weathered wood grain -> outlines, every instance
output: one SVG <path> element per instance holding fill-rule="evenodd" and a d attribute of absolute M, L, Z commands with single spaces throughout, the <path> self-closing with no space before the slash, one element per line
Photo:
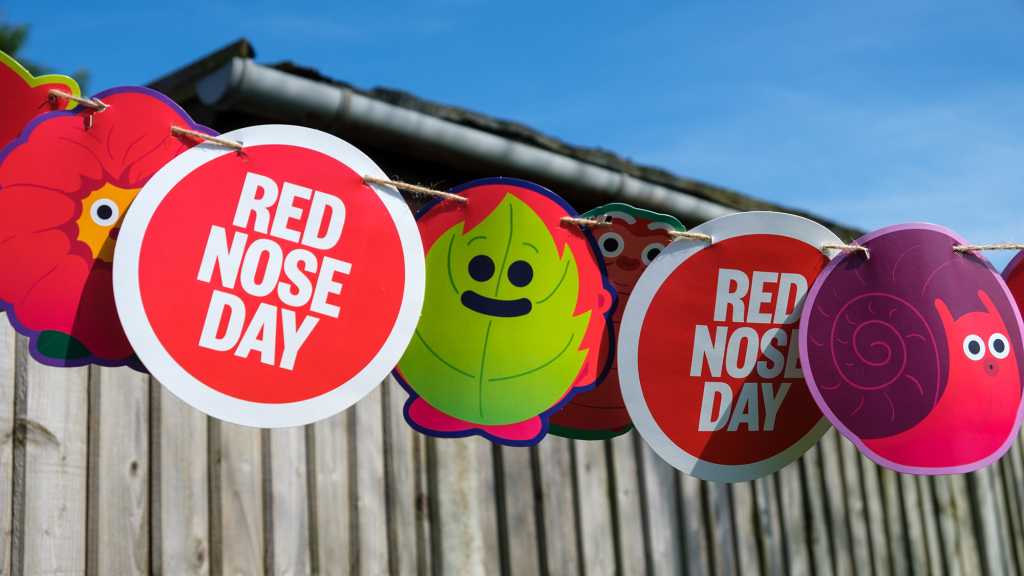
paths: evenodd
<path fill-rule="evenodd" d="M 269 434 L 270 446 L 270 470 L 272 530 L 271 538 L 273 549 L 273 574 L 285 576 L 311 574 L 306 446 L 304 427 L 291 427 L 271 430 Z"/>
<path fill-rule="evenodd" d="M 854 573 L 870 572 L 872 565 L 871 545 L 868 532 L 868 524 L 862 483 L 860 473 L 860 455 L 852 443 L 843 439 L 840 446 L 843 475 L 843 481 L 847 506 L 847 518 L 849 522 Z"/>
<path fill-rule="evenodd" d="M 734 574 L 740 569 L 737 555 L 733 524 L 733 509 L 729 485 L 715 482 L 706 482 L 704 486 L 709 518 L 709 537 L 711 542 L 713 563 L 716 573 L 721 575 Z M 741 527 L 740 530 L 756 530 L 756 523 L 751 525 Z"/>
<path fill-rule="evenodd" d="M 846 441 L 832 428 L 819 441 L 822 466 L 822 473 L 827 501 L 831 528 L 833 569 L 836 576 L 847 576 L 858 573 L 853 561 L 849 524 L 848 524 L 846 491 L 841 463 L 842 456 L 840 445 Z"/>
<path fill-rule="evenodd" d="M 14 403 L 16 384 L 16 334 L 5 315 L 0 318 L 0 575 L 11 574 L 12 513 L 13 503 L 14 472 L 13 468 L 15 431 L 14 426 Z"/>
<path fill-rule="evenodd" d="M 894 471 L 884 468 L 879 468 L 880 484 L 882 495 L 882 501 L 888 537 L 887 547 L 892 567 L 892 573 L 896 576 L 904 576 L 910 573 L 912 557 L 908 556 L 908 530 L 904 521 L 903 504 L 901 496 L 899 479 Z M 920 566 L 925 566 L 927 562 L 926 550 L 920 557 Z M 923 535 L 920 531 L 920 522 L 918 518 L 917 523 L 918 536 L 924 542 Z"/>
<path fill-rule="evenodd" d="M 762 560 L 759 551 L 758 541 L 761 537 L 760 531 L 761 519 L 758 513 L 754 484 L 750 482 L 741 482 L 730 485 L 733 520 L 735 531 L 736 565 L 739 573 L 757 575 L 762 573 Z M 727 560 L 723 559 L 715 562 L 725 570 Z M 714 538 L 715 546 L 720 547 L 723 543 L 720 538 Z M 724 530 L 718 529 L 715 534 L 724 533 Z M 728 553 L 715 555 L 725 557 Z"/>
<path fill-rule="evenodd" d="M 414 446 L 416 433 L 406 423 L 403 416 L 403 408 L 407 395 L 394 378 L 390 377 L 381 384 L 381 391 L 384 398 L 385 463 L 387 480 L 388 530 L 388 542 L 391 573 L 410 576 L 419 573 L 419 549 L 417 537 L 417 465 Z"/>
<path fill-rule="evenodd" d="M 149 376 L 128 368 L 92 367 L 90 371 L 89 450 L 89 508 L 88 555 L 90 572 L 97 574 L 148 574 L 150 569 L 149 527 Z"/>
<path fill-rule="evenodd" d="M 812 572 L 812 560 L 808 536 L 809 532 L 806 520 L 807 514 L 804 504 L 805 489 L 802 472 L 799 463 L 795 462 L 781 469 L 777 475 L 785 537 L 788 572 L 795 576 L 810 576 Z"/>
<path fill-rule="evenodd" d="M 504 514 L 503 519 L 504 525 L 502 533 L 506 543 L 507 572 L 514 576 L 531 576 L 540 573 L 542 564 L 539 542 L 537 509 L 539 496 L 534 481 L 532 456 L 530 448 L 508 447 L 500 447 L 500 454 L 502 477 Z"/>
<path fill-rule="evenodd" d="M 25 444 L 24 467 L 24 507 L 21 569 L 23 574 L 83 574 L 86 569 L 88 410 L 89 368 L 72 369 L 48 367 L 27 359 L 25 411 L 16 422 Z"/>
<path fill-rule="evenodd" d="M 388 536 L 386 488 L 385 481 L 385 453 L 383 417 L 383 400 L 381 386 L 374 390 L 351 408 L 354 420 L 354 445 L 355 493 L 354 504 L 356 519 L 357 550 L 356 563 L 359 574 L 368 576 L 386 573 L 389 569 L 389 550 L 386 544 Z"/>
<path fill-rule="evenodd" d="M 679 517 L 678 492 L 675 486 L 675 470 L 661 459 L 637 436 L 640 459 L 643 495 L 647 514 L 646 518 L 648 545 L 647 553 L 652 571 L 656 575 L 681 573 L 684 568 L 684 559 L 682 555 L 682 544 L 681 525 Z"/>
<path fill-rule="evenodd" d="M 884 512 L 884 505 L 880 483 L 878 466 L 863 455 L 859 455 L 862 482 L 867 518 L 867 530 L 870 541 L 873 566 L 873 571 L 876 576 L 887 576 L 891 574 L 892 566 L 889 550 L 889 545 L 891 540 Z"/>
<path fill-rule="evenodd" d="M 213 523 L 212 545 L 215 549 L 215 564 L 212 571 L 217 574 L 255 574 L 264 572 L 265 552 L 265 535 L 262 434 L 258 429 L 210 420 L 212 452 L 210 456 L 216 486 L 213 496 Z"/>
<path fill-rule="evenodd" d="M 917 482 L 919 498 L 921 505 L 921 517 L 924 528 L 928 554 L 928 565 L 932 574 L 937 576 L 948 573 L 944 562 L 943 540 L 940 534 L 940 523 L 937 513 L 937 505 L 930 477 L 913 477 Z"/>
<path fill-rule="evenodd" d="M 570 441 L 549 435 L 536 447 L 538 487 L 541 493 L 542 527 L 544 543 L 544 560 L 547 573 L 573 575 L 580 573 L 581 558 L 578 548 L 578 524 L 576 520 L 576 507 Z"/>
<path fill-rule="evenodd" d="M 645 551 L 645 542 L 643 505 L 634 431 L 609 440 L 607 445 L 611 466 L 611 480 L 614 486 L 613 501 L 615 512 L 619 562 L 623 573 L 641 576 L 647 574 L 647 565 Z M 688 559 L 692 544 L 688 540 L 686 547 Z"/>
<path fill-rule="evenodd" d="M 711 570 L 710 544 L 706 519 L 707 513 L 702 487 L 703 481 L 680 472 L 677 476 L 681 506 L 681 519 L 684 542 L 684 552 L 685 567 L 688 574 L 709 574 Z"/>
<path fill-rule="evenodd" d="M 349 410 L 314 424 L 312 431 L 312 448 L 314 465 L 312 494 L 313 504 L 311 508 L 315 553 L 314 564 L 318 573 L 325 575 L 348 575 L 354 572 L 355 557 L 352 553 L 356 537 L 354 521 L 352 492 L 354 484 L 350 481 L 355 472 L 350 446 L 353 435 L 351 429 L 354 423 L 353 410 Z"/>
<path fill-rule="evenodd" d="M 608 466 L 604 442 L 579 440 L 572 443 L 575 471 L 576 489 L 579 506 L 579 530 L 584 574 L 588 576 L 612 575 L 616 572 L 615 542 L 612 509 L 613 503 L 610 498 Z"/>
<path fill-rule="evenodd" d="M 154 381 L 151 387 L 151 413 L 155 419 L 152 447 L 153 468 L 154 522 L 152 546 L 157 560 L 154 564 L 154 572 L 166 575 L 205 575 L 210 573 L 210 534 L 207 417 L 183 402 Z"/>
<path fill-rule="evenodd" d="M 482 575 L 499 573 L 500 569 L 500 557 L 497 540 L 498 531 L 494 500 L 493 465 L 490 443 L 477 437 L 458 439 L 440 439 L 435 443 L 438 519 L 435 528 L 439 557 L 436 561 L 442 574 Z"/>

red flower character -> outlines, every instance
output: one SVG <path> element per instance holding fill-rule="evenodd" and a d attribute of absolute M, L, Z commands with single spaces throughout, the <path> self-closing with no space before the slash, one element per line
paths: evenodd
<path fill-rule="evenodd" d="M 61 366 L 92 364 L 139 366 L 119 321 L 112 291 L 112 263 L 116 239 L 125 211 L 152 174 L 195 143 L 172 136 L 171 125 L 210 131 L 194 124 L 183 110 L 160 93 L 142 87 L 114 88 L 96 96 L 109 107 L 101 112 L 81 107 L 72 112 L 54 112 L 38 117 L 0 153 L 0 310 L 5 309 L 15 329 L 31 338 L 32 355 L 43 363 Z"/>

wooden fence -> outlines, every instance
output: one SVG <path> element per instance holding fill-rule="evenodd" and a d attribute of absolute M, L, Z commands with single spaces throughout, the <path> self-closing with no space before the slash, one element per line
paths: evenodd
<path fill-rule="evenodd" d="M 0 528 L 0 571 L 6 574 L 372 574 L 741 574 L 1020 574 L 1024 569 L 1024 458 L 1020 441 L 1000 463 L 972 475 L 935 478 L 909 477 L 878 468 L 832 431 L 799 461 L 771 477 L 735 485 L 707 483 L 672 471 L 633 434 L 606 442 L 572 442 L 550 436 L 535 449 L 501 448 L 479 439 L 433 441 L 411 431 L 400 416 L 405 393 L 391 380 L 344 414 L 304 428 L 263 431 L 216 422 L 183 404 L 146 376 L 127 369 L 44 367 L 27 357 L 27 341 L 14 335 L 4 318 L 0 334 Z"/>

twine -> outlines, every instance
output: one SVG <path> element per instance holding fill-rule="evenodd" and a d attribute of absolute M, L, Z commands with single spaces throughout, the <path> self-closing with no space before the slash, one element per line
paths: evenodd
<path fill-rule="evenodd" d="M 867 247 L 856 244 L 831 244 L 827 243 L 821 245 L 822 251 L 829 250 L 837 250 L 846 253 L 859 252 L 863 254 L 866 259 L 870 260 L 870 251 Z"/>
<path fill-rule="evenodd" d="M 600 220 L 584 218 L 576 218 L 567 216 L 560 219 L 563 225 L 573 225 L 585 228 L 588 227 L 604 227 L 611 226 L 612 223 L 610 219 L 606 217 Z"/>
<path fill-rule="evenodd" d="M 969 252 L 992 250 L 1024 250 L 1024 244 L 1020 243 L 1002 242 L 1001 243 L 983 244 L 973 245 L 975 244 L 954 245 L 953 250 L 961 254 Z"/>
<path fill-rule="evenodd" d="M 183 128 L 176 126 L 171 126 L 170 131 L 172 135 L 179 136 L 184 136 L 204 141 L 241 151 L 244 145 L 240 142 L 221 138 L 197 131 Z"/>
<path fill-rule="evenodd" d="M 698 232 L 670 230 L 668 233 L 673 240 L 691 240 L 704 242 L 710 244 L 713 242 L 712 236 L 708 234 Z"/>
<path fill-rule="evenodd" d="M 109 106 L 97 98 L 87 98 L 81 97 L 55 89 L 50 89 L 48 92 L 48 96 L 52 99 L 62 98 L 67 100 L 72 101 L 99 112 L 106 110 Z"/>
<path fill-rule="evenodd" d="M 423 195 L 431 196 L 460 203 L 467 203 L 468 199 L 462 196 L 443 191 L 403 182 L 369 176 L 363 176 L 364 182 L 374 184 L 391 186 L 397 189 Z"/>

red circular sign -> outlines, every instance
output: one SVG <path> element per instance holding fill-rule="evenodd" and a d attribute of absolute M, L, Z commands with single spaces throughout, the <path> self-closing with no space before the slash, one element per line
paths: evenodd
<path fill-rule="evenodd" d="M 819 245 L 836 241 L 827 230 L 811 222 L 782 214 L 753 213 L 727 217 L 697 228 L 715 238 L 711 245 L 696 245 L 692 242 L 673 244 L 644 272 L 626 308 L 619 346 L 619 364 L 624 396 L 638 430 L 663 458 L 687 472 L 709 480 L 731 481 L 752 479 L 778 469 L 805 451 L 828 426 L 805 384 L 800 366 L 798 321 L 804 295 L 827 262 Z"/>
<path fill-rule="evenodd" d="M 351 153 L 355 150 L 325 133 L 294 127 L 258 127 L 240 131 L 233 137 L 246 143 L 243 153 L 204 150 L 157 174 L 135 202 L 117 247 L 134 266 L 121 265 L 126 282 L 132 285 L 117 302 L 130 337 L 144 363 L 170 389 L 211 415 L 250 425 L 273 426 L 305 423 L 326 412 L 310 403 L 337 392 L 341 409 L 357 399 L 362 389 L 386 376 L 411 336 L 419 306 L 409 307 L 422 298 L 422 252 L 412 217 L 396 192 L 382 193 L 362 181 L 368 167 L 355 167 L 365 156 L 347 158 L 332 146 Z M 400 228 L 411 225 L 414 243 Z M 353 393 L 340 393 L 351 385 Z"/>

